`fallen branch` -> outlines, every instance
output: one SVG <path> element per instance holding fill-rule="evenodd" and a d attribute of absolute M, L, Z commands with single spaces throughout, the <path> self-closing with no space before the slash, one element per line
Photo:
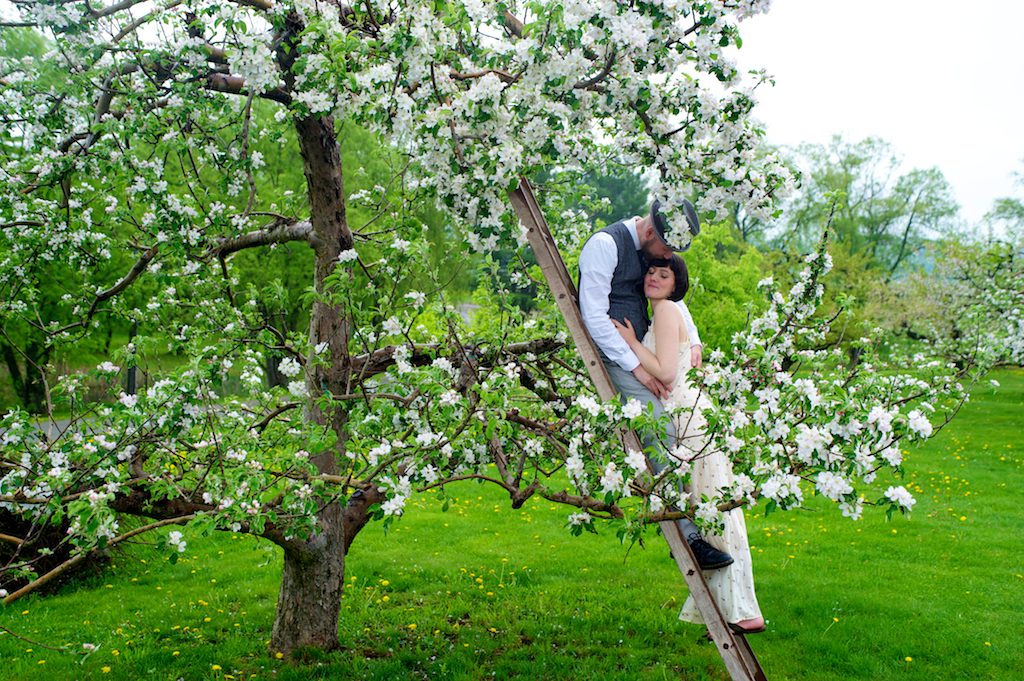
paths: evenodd
<path fill-rule="evenodd" d="M 68 571 L 94 554 L 99 550 L 95 548 L 88 551 L 83 551 L 3 599 L 3 604 L 8 605 L 43 586 Z M 193 519 L 195 515 L 192 514 L 163 520 L 132 530 L 109 541 L 106 546 L 115 545 L 130 538 L 157 528 L 173 524 L 183 524 Z"/>

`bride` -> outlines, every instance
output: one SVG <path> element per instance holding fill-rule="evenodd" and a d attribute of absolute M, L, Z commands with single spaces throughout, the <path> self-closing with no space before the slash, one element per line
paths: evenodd
<path fill-rule="evenodd" d="M 701 412 L 707 401 L 687 377 L 691 366 L 690 341 L 680 308 L 675 301 L 681 301 L 688 288 L 688 275 L 685 263 L 677 254 L 670 259 L 652 261 L 644 278 L 644 292 L 652 307 L 652 324 L 642 341 L 638 339 L 628 318 L 623 325 L 615 321 L 615 326 L 637 356 L 644 368 L 671 388 L 666 405 L 684 407 L 675 417 L 676 443 L 692 455 L 690 499 L 696 504 L 704 494 L 710 498 L 733 481 L 732 463 L 723 452 L 707 447 L 704 419 Z M 707 540 L 715 547 L 732 555 L 735 559 L 732 565 L 716 571 L 705 571 L 705 577 L 721 611 L 733 630 L 739 633 L 755 633 L 765 630 L 764 622 L 754 591 L 751 559 L 744 518 L 740 507 L 724 513 L 725 526 L 721 535 L 708 535 Z M 680 614 L 680 620 L 704 623 L 691 595 L 685 603 Z"/>

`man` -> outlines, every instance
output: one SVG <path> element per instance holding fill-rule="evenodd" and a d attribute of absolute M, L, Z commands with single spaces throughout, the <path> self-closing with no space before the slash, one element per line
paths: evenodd
<path fill-rule="evenodd" d="M 612 320 L 630 320 L 638 338 L 643 338 L 649 327 L 648 304 L 643 292 L 643 280 L 648 260 L 669 258 L 674 251 L 683 251 L 684 247 L 673 247 L 669 242 L 681 243 L 672 233 L 659 201 L 655 200 L 648 215 L 619 221 L 593 234 L 584 245 L 579 258 L 579 302 L 584 323 L 599 349 L 606 368 L 623 401 L 633 398 L 645 405 L 652 404 L 656 417 L 664 414 L 661 399 L 667 396 L 669 388 L 643 368 L 635 355 L 613 326 Z M 718 569 L 733 563 L 732 557 L 707 543 L 689 518 L 677 521 L 702 569 Z M 699 367 L 702 359 L 702 349 L 696 327 L 685 304 L 681 304 L 690 337 L 692 366 Z M 666 450 L 665 442 L 674 440 L 674 431 L 671 425 L 663 440 L 655 434 L 645 434 L 644 446 Z M 692 204 L 685 202 L 682 208 L 691 233 L 695 235 L 699 232 L 699 222 Z M 660 471 L 665 464 L 651 458 L 652 467 Z"/>

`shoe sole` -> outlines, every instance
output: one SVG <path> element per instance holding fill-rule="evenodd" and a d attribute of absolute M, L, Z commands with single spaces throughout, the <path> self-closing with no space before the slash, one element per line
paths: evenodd
<path fill-rule="evenodd" d="M 762 633 L 767 630 L 765 626 L 754 629 L 745 629 L 733 623 L 728 623 L 729 627 L 733 633 L 745 635 L 750 634 Z"/>
<path fill-rule="evenodd" d="M 728 566 L 733 564 L 734 560 L 728 560 L 730 561 L 717 564 L 709 565 L 704 565 L 700 566 L 702 570 L 711 570 L 720 569 Z"/>
<path fill-rule="evenodd" d="M 734 559 L 730 558 L 729 562 L 725 562 L 720 564 L 714 564 L 709 566 L 703 565 L 699 565 L 700 569 L 705 570 L 709 570 L 720 569 L 728 566 L 734 563 Z M 670 558 L 674 561 L 675 559 L 674 555 L 670 550 L 669 554 Z"/>

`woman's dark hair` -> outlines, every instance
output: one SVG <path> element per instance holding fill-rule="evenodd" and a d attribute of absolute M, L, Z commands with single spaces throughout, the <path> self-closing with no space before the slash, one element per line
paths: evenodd
<path fill-rule="evenodd" d="M 673 301 L 678 301 L 682 300 L 688 290 L 689 284 L 688 271 L 685 262 L 679 255 L 673 254 L 669 259 L 653 259 L 648 261 L 648 267 L 669 267 L 674 274 L 675 284 L 674 288 L 668 298 Z"/>

